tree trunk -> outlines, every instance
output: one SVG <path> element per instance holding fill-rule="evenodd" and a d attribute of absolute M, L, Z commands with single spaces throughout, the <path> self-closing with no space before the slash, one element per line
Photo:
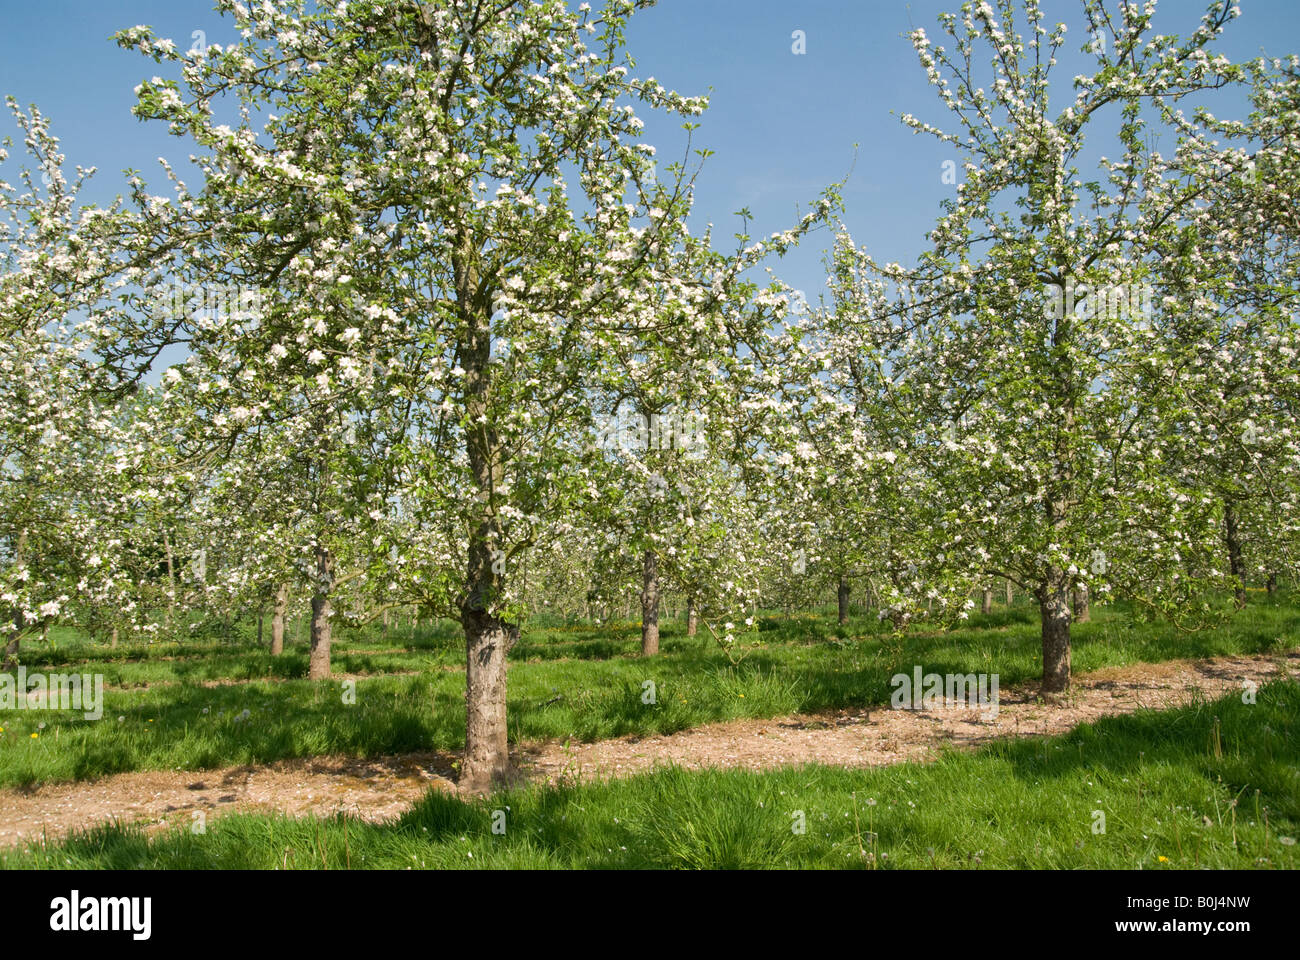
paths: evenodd
<path fill-rule="evenodd" d="M 459 781 L 461 792 L 483 795 L 507 780 L 509 773 L 506 696 L 507 654 L 518 638 L 518 628 L 503 621 L 495 611 L 506 585 L 506 559 L 501 549 L 502 527 L 496 499 L 505 479 L 504 454 L 495 425 L 491 401 L 492 375 L 491 352 L 491 292 L 481 289 L 478 261 L 479 254 L 466 233 L 460 235 L 453 258 L 453 272 L 462 336 L 459 346 L 463 376 L 466 453 L 478 505 L 469 534 L 466 592 L 461 611 L 467 651 L 466 692 L 466 751 Z"/>
<path fill-rule="evenodd" d="M 1277 589 L 1277 578 L 1276 573 L 1270 573 L 1266 582 L 1266 590 L 1269 595 L 1275 594 Z"/>
<path fill-rule="evenodd" d="M 1008 579 L 1005 584 L 1005 591 L 1006 605 L 1010 608 L 1013 604 L 1014 595 L 1013 588 L 1013 583 Z"/>
<path fill-rule="evenodd" d="M 329 551 L 318 544 L 315 551 L 317 568 L 311 603 L 312 616 L 308 679 L 313 680 L 328 679 L 331 675 L 332 607 L 330 597 L 333 586 L 333 559 Z"/>
<path fill-rule="evenodd" d="M 1081 623 L 1090 622 L 1090 596 L 1087 584 L 1080 584 L 1075 587 L 1073 596 L 1074 604 L 1074 620 Z"/>
<path fill-rule="evenodd" d="M 992 612 L 993 594 L 991 588 L 986 587 L 982 590 L 981 605 L 981 613 L 987 615 Z"/>
<path fill-rule="evenodd" d="M 20 604 L 16 604 L 13 610 L 12 619 L 14 630 L 11 638 L 5 645 L 3 660 L 0 668 L 7 672 L 16 669 L 22 634 L 27 622 Z M 15 566 L 21 567 L 24 563 L 27 540 L 27 534 L 24 529 L 17 538 L 14 553 Z"/>
<path fill-rule="evenodd" d="M 460 789 L 466 793 L 484 794 L 506 781 L 509 775 L 506 692 L 507 654 L 518 639 L 518 629 L 482 611 L 467 611 L 464 627 L 467 640 L 467 678 L 466 701 L 467 715 L 466 754 L 459 782 Z"/>
<path fill-rule="evenodd" d="M 692 637 L 696 636 L 698 625 L 698 607 L 695 598 L 691 597 L 688 601 L 687 606 L 687 636 Z"/>
<path fill-rule="evenodd" d="M 841 574 L 837 589 L 838 617 L 838 621 L 841 625 L 847 623 L 849 612 L 849 598 L 850 590 L 845 577 Z"/>
<path fill-rule="evenodd" d="M 466 751 L 458 785 L 462 792 L 481 795 L 506 782 L 509 775 L 506 693 L 507 655 L 518 639 L 518 629 L 489 612 L 492 598 L 499 595 L 504 583 L 504 566 L 494 563 L 493 543 L 499 530 L 498 519 L 487 507 L 470 543 L 468 580 L 470 588 L 461 613 L 467 648 L 466 672 Z M 476 471 L 484 466 L 479 460 Z"/>
<path fill-rule="evenodd" d="M 647 549 L 644 554 L 643 563 L 643 585 L 641 595 L 642 621 L 642 656 L 652 656 L 659 653 L 659 585 L 657 575 L 657 557 L 653 549 Z"/>
<path fill-rule="evenodd" d="M 1049 581 L 1039 589 L 1043 669 L 1042 680 L 1043 693 L 1053 694 L 1065 692 L 1069 688 L 1071 668 L 1071 614 L 1066 584 L 1053 584 Z"/>
<path fill-rule="evenodd" d="M 1224 512 L 1225 537 L 1229 555 L 1230 572 L 1234 581 L 1234 599 L 1238 607 L 1243 607 L 1247 601 L 1244 576 L 1244 566 L 1236 513 L 1232 501 L 1224 501 Z"/>
<path fill-rule="evenodd" d="M 173 628 L 176 603 L 176 585 L 174 556 L 169 534 L 164 526 L 163 534 L 169 590 L 168 612 L 166 622 L 168 632 Z"/>
<path fill-rule="evenodd" d="M 1062 407 L 1054 438 L 1050 472 L 1046 484 L 1044 503 L 1048 535 L 1054 543 L 1064 542 L 1075 501 L 1074 492 L 1076 453 L 1073 446 L 1077 439 L 1075 435 L 1075 402 L 1080 384 L 1072 379 L 1074 372 L 1063 367 L 1056 367 L 1056 386 Z M 1071 639 L 1070 576 L 1065 570 L 1048 562 L 1035 592 L 1040 606 L 1043 671 L 1041 685 L 1043 694 L 1060 694 L 1069 690 L 1071 675 Z M 1075 332 L 1068 316 L 1056 324 L 1052 336 L 1053 349 L 1069 343 Z"/>
<path fill-rule="evenodd" d="M 274 657 L 283 654 L 287 612 L 289 587 L 288 583 L 283 583 L 278 586 L 274 601 L 271 631 L 271 641 L 270 652 Z"/>
<path fill-rule="evenodd" d="M 119 635 L 119 627 L 114 626 L 111 631 L 110 640 L 110 647 L 115 649 L 118 645 Z"/>

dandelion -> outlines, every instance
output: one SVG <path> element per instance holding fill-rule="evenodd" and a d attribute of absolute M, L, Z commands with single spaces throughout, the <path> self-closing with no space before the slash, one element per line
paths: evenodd
<path fill-rule="evenodd" d="M 1157 861 L 1161 863 L 1165 863 L 1169 862 L 1169 858 L 1161 855 L 1157 857 Z"/>
<path fill-rule="evenodd" d="M 1285 846 L 1294 846 L 1296 843 L 1296 839 L 1289 836 L 1279 836 L 1278 839 L 1281 844 Z"/>
<path fill-rule="evenodd" d="M 33 732 L 30 736 L 31 739 L 36 739 L 39 737 L 39 733 L 37 733 Z"/>

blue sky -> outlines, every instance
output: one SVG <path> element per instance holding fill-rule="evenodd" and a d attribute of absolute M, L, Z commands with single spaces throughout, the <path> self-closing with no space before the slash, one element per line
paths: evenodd
<path fill-rule="evenodd" d="M 923 247 L 925 233 L 953 188 L 941 180 L 942 162 L 956 156 L 941 144 L 905 129 L 896 117 L 909 111 L 943 126 L 948 124 L 905 35 L 912 26 L 923 26 L 936 38 L 936 12 L 960 7 L 960 0 L 665 0 L 634 17 L 627 39 L 640 76 L 654 76 L 667 87 L 691 94 L 713 92 L 695 143 L 715 151 L 699 180 L 696 221 L 716 223 L 715 235 L 725 240 L 734 232 L 732 212 L 746 206 L 756 215 L 751 229 L 758 236 L 789 226 L 825 186 L 853 171 L 846 190 L 847 222 L 856 239 L 879 259 L 908 261 Z M 120 169 L 135 166 L 160 191 L 166 188 L 155 158 L 163 156 L 182 166 L 189 144 L 167 136 L 161 124 L 139 122 L 129 114 L 135 84 L 161 70 L 155 63 L 110 42 L 115 30 L 147 23 L 185 49 L 198 29 L 209 43 L 234 42 L 233 24 L 210 10 L 210 0 L 46 0 L 38 4 L 0 0 L 0 92 L 37 105 L 50 117 L 70 163 L 100 168 L 91 198 L 103 202 L 121 189 Z M 1292 0 L 1238 0 L 1244 15 L 1227 30 L 1218 49 L 1234 59 L 1300 52 L 1300 4 Z M 821 254 L 830 239 L 824 232 L 776 266 L 779 275 L 814 298 L 822 283 Z M 1073 50 L 1085 42 L 1077 0 L 1044 0 L 1049 21 L 1064 19 L 1071 27 L 1070 56 L 1059 65 L 1060 99 L 1070 96 L 1068 81 L 1085 63 Z M 1206 4 L 1197 0 L 1162 0 L 1156 18 L 1159 32 L 1190 34 Z M 660 159 L 676 155 L 680 123 L 647 116 L 647 140 L 660 146 Z M 794 30 L 805 31 L 806 54 L 792 53 Z M 0 129 L 13 132 L 7 115 Z"/>

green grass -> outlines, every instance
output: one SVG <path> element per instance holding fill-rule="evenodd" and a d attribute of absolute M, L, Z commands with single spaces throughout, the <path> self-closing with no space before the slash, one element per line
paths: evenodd
<path fill-rule="evenodd" d="M 208 822 L 206 833 L 196 836 L 185 822 L 151 838 L 135 827 L 105 826 L 71 836 L 60 843 L 0 853 L 1 868 L 214 869 L 351 868 L 1100 868 L 1300 868 L 1300 684 L 1278 680 L 1259 689 L 1256 704 L 1243 704 L 1239 695 L 1169 711 L 1110 717 L 1058 737 L 998 742 L 975 752 L 950 751 L 932 764 L 911 764 L 861 771 L 811 765 L 767 773 L 665 770 L 604 784 L 514 790 L 472 803 L 433 791 L 394 824 L 371 824 L 342 817 L 297 819 L 233 813 Z M 493 834 L 494 811 L 505 811 L 505 834 Z M 1097 810 L 1105 814 L 1105 833 L 1094 832 Z M 798 812 L 807 829 L 795 833 Z"/>
<path fill-rule="evenodd" d="M 324 754 L 364 756 L 464 747 L 463 654 L 452 626 L 437 623 L 412 636 L 409 630 L 342 632 L 334 657 L 335 672 L 357 674 L 354 705 L 344 703 L 342 683 L 305 681 L 306 650 L 296 645 L 277 658 L 243 640 L 122 645 L 114 650 L 67 634 L 24 649 L 24 663 L 30 671 L 102 673 L 107 685 L 103 719 L 92 722 L 71 711 L 8 711 L 0 713 L 0 787 L 79 779 L 132 770 L 198 769 Z M 659 658 L 640 659 L 637 624 L 555 626 L 529 631 L 512 653 L 509 677 L 509 736 L 515 742 L 562 738 L 589 741 L 629 734 L 669 733 L 712 721 L 888 703 L 890 677 L 897 672 L 999 673 L 1002 689 L 1040 676 L 1039 640 L 1033 607 L 1016 607 L 978 616 L 960 630 L 892 636 L 873 619 L 857 618 L 842 627 L 824 619 L 765 617 L 746 639 L 746 659 L 733 665 L 707 635 L 687 638 L 679 622 L 666 624 Z M 1225 627 L 1182 635 L 1165 625 L 1133 623 L 1123 608 L 1094 608 L 1094 622 L 1075 626 L 1073 661 L 1076 672 L 1137 662 L 1282 650 L 1295 645 L 1300 634 L 1300 610 L 1276 598 L 1259 598 Z M 654 682 L 655 703 L 643 703 L 646 681 Z M 203 686 L 213 680 L 242 681 L 226 686 Z"/>

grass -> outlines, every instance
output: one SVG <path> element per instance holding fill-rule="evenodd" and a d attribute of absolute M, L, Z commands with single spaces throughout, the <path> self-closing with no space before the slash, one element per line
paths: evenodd
<path fill-rule="evenodd" d="M 355 674 L 355 704 L 345 703 L 343 681 L 306 681 L 306 651 L 299 645 L 274 658 L 247 640 L 122 645 L 114 650 L 65 633 L 48 645 L 24 648 L 27 671 L 100 673 L 106 684 L 103 719 L 92 721 L 70 711 L 7 711 L 0 713 L 0 787 L 83 779 L 132 770 L 199 769 L 325 754 L 367 756 L 464 747 L 463 654 L 454 630 L 444 623 L 420 631 L 348 632 L 335 644 L 335 672 Z M 762 617 L 758 630 L 746 636 L 745 660 L 733 665 L 708 636 L 684 637 L 680 623 L 666 623 L 660 657 L 640 659 L 637 624 L 549 626 L 528 632 L 512 653 L 509 680 L 509 736 L 515 742 L 563 738 L 590 741 L 629 734 L 669 733 L 708 722 L 888 703 L 890 677 L 897 672 L 998 673 L 1003 689 L 1040 676 L 1038 628 L 1032 607 L 999 608 L 958 630 L 893 636 L 871 618 L 856 618 L 843 627 L 819 618 Z M 1094 609 L 1094 622 L 1075 626 L 1073 660 L 1076 672 L 1139 662 L 1280 650 L 1295 644 L 1300 631 L 1300 609 L 1279 599 L 1261 597 L 1226 626 L 1187 635 L 1162 624 L 1135 624 L 1122 607 Z M 647 680 L 654 684 L 654 703 L 647 703 Z"/>
<path fill-rule="evenodd" d="M 995 743 L 974 752 L 951 751 L 932 763 L 854 771 L 814 765 L 771 772 L 662 770 L 623 780 L 582 786 L 522 788 L 470 803 L 433 791 L 395 823 L 371 824 L 343 817 L 298 819 L 234 813 L 213 820 L 199 836 L 183 825 L 150 837 L 137 827 L 101 826 L 50 845 L 0 852 L 0 868 L 214 869 L 465 868 L 1038 868 L 1147 869 L 1300 868 L 1300 684 L 1281 679 L 1260 688 L 1254 705 L 1236 695 L 1169 711 L 1146 711 L 1085 724 L 1062 736 Z M 1101 811 L 1106 831 L 1096 832 Z"/>

